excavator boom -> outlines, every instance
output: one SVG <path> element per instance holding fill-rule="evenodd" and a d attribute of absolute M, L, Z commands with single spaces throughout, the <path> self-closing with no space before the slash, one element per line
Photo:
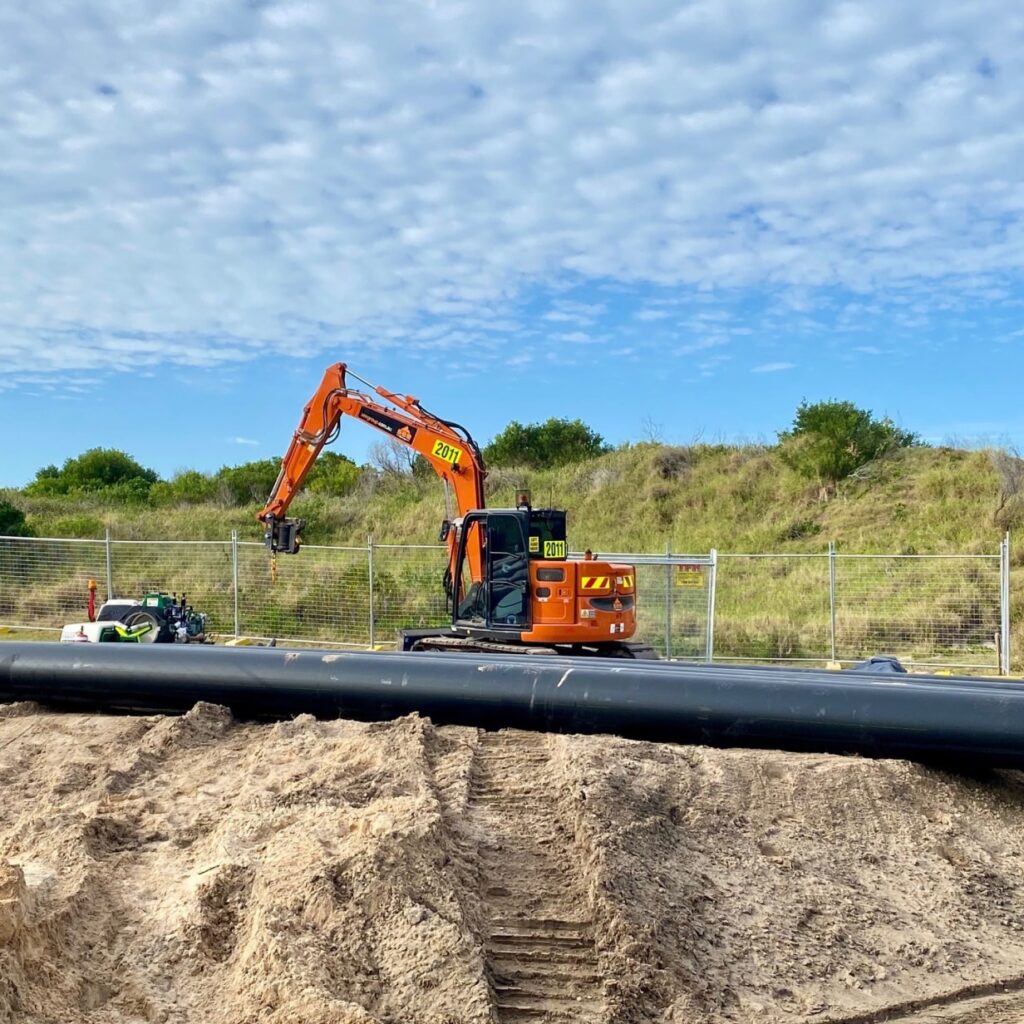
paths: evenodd
<path fill-rule="evenodd" d="M 348 387 L 346 363 L 337 363 L 327 369 L 317 390 L 304 408 L 300 423 L 284 456 L 279 476 L 265 505 L 257 517 L 269 526 L 283 520 L 290 504 L 323 448 L 336 434 L 342 416 L 348 415 L 378 429 L 422 455 L 451 489 L 460 516 L 471 510 L 484 507 L 483 483 L 486 472 L 479 448 L 465 429 L 452 422 L 442 420 L 424 410 L 416 398 L 391 392 L 369 384 L 377 398 Z"/>

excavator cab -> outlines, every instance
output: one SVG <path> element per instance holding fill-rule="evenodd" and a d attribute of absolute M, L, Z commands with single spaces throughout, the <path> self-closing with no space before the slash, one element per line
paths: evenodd
<path fill-rule="evenodd" d="M 518 636 L 532 626 L 530 571 L 530 562 L 539 558 L 564 560 L 567 556 L 565 512 L 557 510 L 534 510 L 527 508 L 472 511 L 463 518 L 457 549 L 452 597 L 453 626 L 475 634 L 492 633 Z"/>

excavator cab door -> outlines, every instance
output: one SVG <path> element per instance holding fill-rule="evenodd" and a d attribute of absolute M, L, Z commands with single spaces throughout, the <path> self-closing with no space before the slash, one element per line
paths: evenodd
<path fill-rule="evenodd" d="M 519 633 L 530 626 L 528 547 L 524 527 L 525 514 L 515 511 L 472 513 L 467 515 L 463 523 L 457 558 L 457 583 L 454 618 L 454 625 L 476 631 L 489 630 Z"/>

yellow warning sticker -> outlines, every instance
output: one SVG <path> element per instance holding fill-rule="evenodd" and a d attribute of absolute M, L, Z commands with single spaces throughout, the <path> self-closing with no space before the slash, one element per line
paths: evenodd
<path fill-rule="evenodd" d="M 539 553 L 540 549 L 540 538 L 535 535 L 530 535 L 528 542 L 528 549 L 530 553 Z"/>
<path fill-rule="evenodd" d="M 581 579 L 581 589 L 603 589 L 609 586 L 609 576 L 583 576 Z"/>

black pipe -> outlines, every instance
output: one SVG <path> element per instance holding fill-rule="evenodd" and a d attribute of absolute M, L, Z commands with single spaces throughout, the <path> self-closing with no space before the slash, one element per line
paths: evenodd
<path fill-rule="evenodd" d="M 440 723 L 584 733 L 608 733 L 641 739 L 937 759 L 963 767 L 988 765 L 1024 767 L 1024 686 L 1010 681 L 948 677 L 844 673 L 636 662 L 609 659 L 433 654 L 401 654 L 197 646 L 27 643 L 0 643 L 0 702 L 31 700 L 64 709 L 180 714 L 201 700 L 228 706 L 239 718 L 272 719 L 304 714 L 380 721 L 416 711 Z"/>

